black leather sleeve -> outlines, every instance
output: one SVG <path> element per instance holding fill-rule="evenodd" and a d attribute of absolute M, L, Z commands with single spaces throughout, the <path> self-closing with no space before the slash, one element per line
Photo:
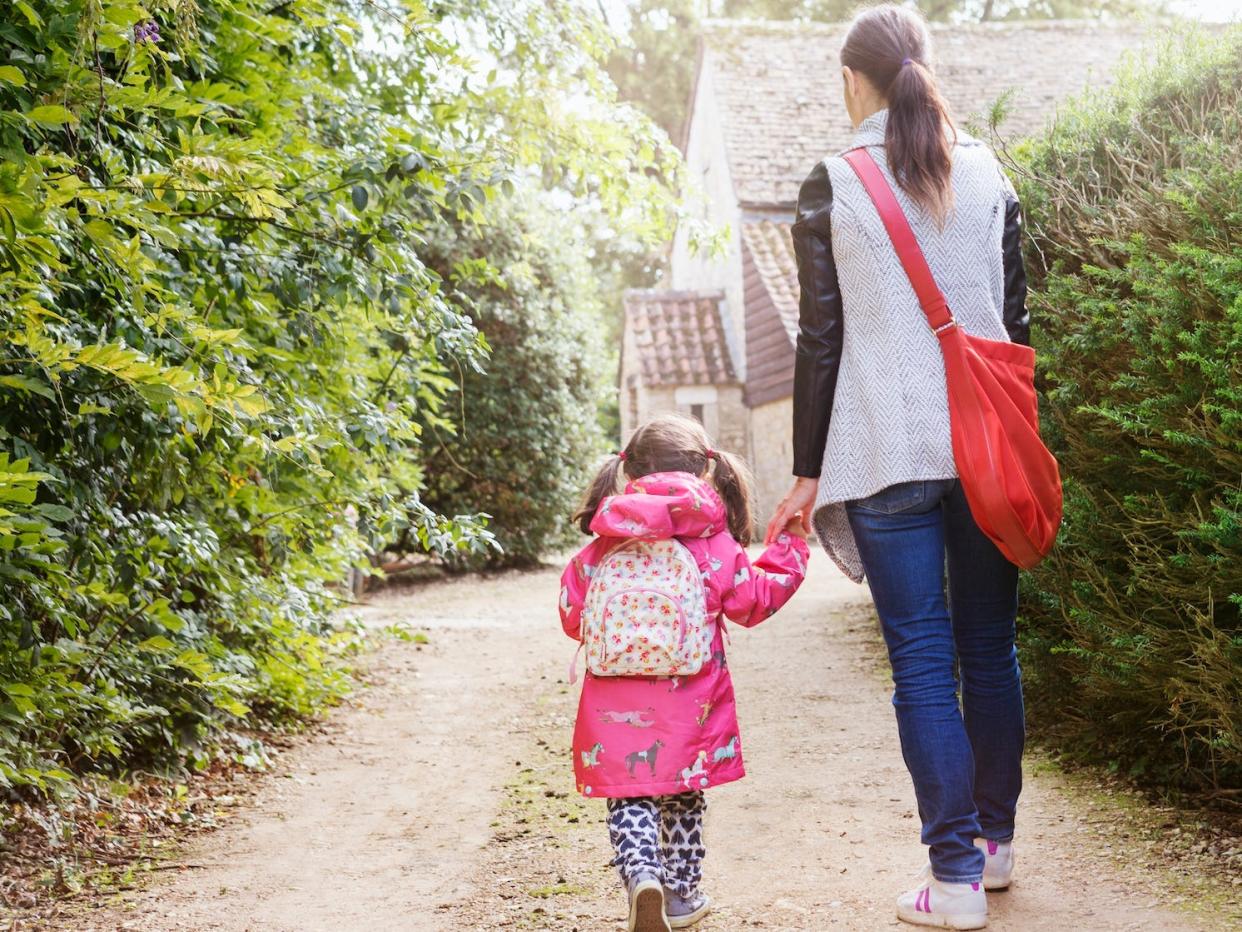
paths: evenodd
<path fill-rule="evenodd" d="M 1003 309 L 1004 325 L 1012 342 L 1030 346 L 1029 317 L 1026 307 L 1027 285 L 1022 249 L 1022 218 L 1020 204 L 1012 195 L 1006 198 L 1004 228 L 1002 238 L 1003 267 L 1004 271 L 1004 298 Z"/>
<path fill-rule="evenodd" d="M 843 311 L 831 235 L 832 188 L 826 165 L 820 162 L 804 182 L 799 194 L 796 220 L 792 232 L 800 290 L 800 328 L 797 340 L 793 396 L 793 471 L 796 476 L 814 478 L 820 475 L 835 393 L 843 342 Z"/>

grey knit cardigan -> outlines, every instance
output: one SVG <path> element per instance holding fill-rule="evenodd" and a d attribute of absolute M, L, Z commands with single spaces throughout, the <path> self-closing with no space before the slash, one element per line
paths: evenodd
<path fill-rule="evenodd" d="M 897 483 L 956 478 L 943 361 L 940 350 L 874 206 L 855 173 L 839 155 L 824 161 L 831 187 L 831 244 L 843 315 L 842 341 L 813 519 L 815 530 L 827 553 L 849 578 L 860 583 L 865 575 L 843 503 L 869 496 Z M 1012 187 L 988 146 L 960 132 L 952 156 L 953 210 L 942 227 L 895 184 L 884 151 L 886 109 L 862 121 L 849 149 L 866 146 L 893 187 L 952 312 L 967 332 L 996 340 L 1009 340 L 1004 318 L 1005 280 L 1001 243 L 1007 203 L 1017 203 Z"/>

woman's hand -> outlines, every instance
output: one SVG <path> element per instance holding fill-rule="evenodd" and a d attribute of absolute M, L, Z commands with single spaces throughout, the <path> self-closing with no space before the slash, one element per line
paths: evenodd
<path fill-rule="evenodd" d="M 818 480 L 813 478 L 798 477 L 790 490 L 780 503 L 767 528 L 765 543 L 769 544 L 793 522 L 800 523 L 804 537 L 811 531 L 811 516 L 818 489 Z"/>

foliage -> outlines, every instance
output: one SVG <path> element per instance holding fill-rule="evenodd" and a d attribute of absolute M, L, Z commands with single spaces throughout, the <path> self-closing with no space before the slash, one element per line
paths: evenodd
<path fill-rule="evenodd" d="M 1032 307 L 1045 391 L 1044 420 L 1063 467 L 1067 513 L 1058 549 L 1031 578 L 1022 638 L 1030 695 L 1041 729 L 1072 751 L 1104 757 L 1134 775 L 1168 786 L 1215 790 L 1242 786 L 1242 338 L 1242 37 L 1237 29 L 1216 40 L 1185 38 L 1189 53 L 1168 53 L 1156 68 L 1123 75 L 1114 90 L 1064 112 L 1049 135 L 1016 154 L 1030 237 Z"/>
<path fill-rule="evenodd" d="M 485 230 L 458 229 L 431 237 L 436 250 L 426 258 L 450 285 L 450 295 L 468 309 L 473 323 L 487 334 L 491 353 L 486 375 L 469 369 L 463 373 L 458 424 L 454 435 L 433 428 L 437 443 L 426 448 L 427 503 L 440 511 L 486 511 L 492 518 L 501 549 L 483 555 L 490 563 L 527 564 L 567 541 L 568 517 L 604 444 L 598 416 L 604 391 L 616 393 L 603 349 L 604 318 L 593 264 L 579 241 L 566 245 L 564 228 L 575 219 L 568 211 L 552 215 L 534 205 L 502 204 Z"/>
<path fill-rule="evenodd" d="M 646 120 L 616 103 L 597 62 L 607 49 L 607 33 L 574 3 L 418 2 L 398 6 L 327 0 L 15 0 L 0 27 L 0 763 L 0 784 L 49 789 L 78 772 L 201 763 L 218 731 L 257 716 L 270 721 L 309 713 L 345 686 L 333 661 L 332 583 L 373 544 L 406 531 L 431 551 L 453 555 L 491 546 L 484 518 L 438 514 L 418 495 L 428 481 L 423 431 L 450 432 L 455 374 L 482 366 L 486 341 L 423 258 L 427 237 L 448 218 L 467 231 L 501 189 L 550 187 L 590 203 L 635 234 L 659 237 L 668 223 L 670 162 Z"/>

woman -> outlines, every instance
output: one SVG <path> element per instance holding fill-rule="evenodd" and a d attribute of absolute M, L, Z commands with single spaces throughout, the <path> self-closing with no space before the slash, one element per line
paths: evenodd
<path fill-rule="evenodd" d="M 815 167 L 801 188 L 793 234 L 801 291 L 794 397 L 794 473 L 798 477 L 771 522 L 769 538 L 800 512 L 838 565 L 854 580 L 868 579 L 892 664 L 895 706 L 903 755 L 914 783 L 931 870 L 918 887 L 898 897 L 898 917 L 916 924 L 965 929 L 983 928 L 988 920 L 985 889 L 1005 889 L 1012 872 L 1014 813 L 1021 786 L 1024 716 L 1015 642 L 1018 573 L 973 521 L 954 466 L 943 361 L 938 346 L 867 191 L 844 159 L 832 156 Z M 1028 342 L 1018 201 L 994 157 L 984 145 L 954 130 L 930 68 L 929 34 L 918 14 L 891 5 L 867 9 L 853 22 L 841 51 L 845 104 L 857 132 L 851 148 L 866 147 L 889 179 L 956 319 L 970 334 Z M 960 670 L 961 708 L 955 667 Z"/>

